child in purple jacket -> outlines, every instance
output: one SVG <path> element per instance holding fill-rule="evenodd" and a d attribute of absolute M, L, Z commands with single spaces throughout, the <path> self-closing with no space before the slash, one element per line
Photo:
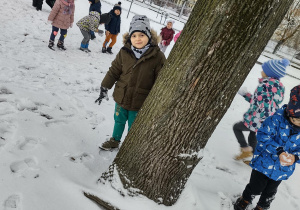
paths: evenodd
<path fill-rule="evenodd" d="M 261 71 L 262 78 L 259 79 L 259 84 L 253 95 L 242 89 L 240 89 L 238 93 L 244 97 L 250 104 L 250 108 L 248 110 L 244 115 L 243 120 L 237 123 L 233 126 L 233 130 L 236 137 L 240 145 L 241 153 L 234 158 L 237 160 L 244 160 L 248 158 L 252 157 L 254 151 L 257 143 L 256 137 L 256 133 L 259 128 L 264 120 L 275 113 L 279 107 L 279 104 L 283 101 L 284 93 L 285 89 L 283 85 L 279 80 L 286 75 L 286 68 L 289 64 L 289 62 L 286 58 L 281 60 L 270 60 L 262 64 L 262 73 Z M 249 131 L 250 133 L 248 137 L 248 143 L 247 143 L 243 134 L 243 131 Z"/>

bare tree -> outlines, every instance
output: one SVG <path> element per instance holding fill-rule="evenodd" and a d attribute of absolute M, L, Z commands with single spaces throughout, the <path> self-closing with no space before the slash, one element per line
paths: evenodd
<path fill-rule="evenodd" d="M 141 194 L 156 202 L 169 206 L 176 202 L 193 170 L 202 157 L 200 150 L 204 148 L 208 140 L 230 105 L 236 93 L 283 18 L 293 0 L 209 0 L 198 0 L 186 25 L 171 53 L 154 86 L 139 113 L 131 129 L 112 164 L 106 172 L 102 174 L 100 181 L 104 183 L 122 184 L 125 190 L 119 192 L 131 195 Z"/>
<path fill-rule="evenodd" d="M 289 41 L 293 41 L 295 37 L 299 31 L 300 27 L 300 0 L 295 0 L 285 16 L 282 22 L 277 29 L 274 34 L 274 39 L 278 41 L 273 51 L 274 55 L 282 45 Z"/>

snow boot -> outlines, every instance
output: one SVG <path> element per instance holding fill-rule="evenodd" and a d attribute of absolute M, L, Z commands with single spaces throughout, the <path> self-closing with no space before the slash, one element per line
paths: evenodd
<path fill-rule="evenodd" d="M 60 40 L 59 40 L 57 44 L 57 47 L 62 50 L 66 50 L 65 45 L 64 47 L 64 42 Z"/>
<path fill-rule="evenodd" d="M 49 41 L 48 47 L 53 50 L 55 49 L 53 48 L 54 46 L 54 41 L 50 40 Z"/>
<path fill-rule="evenodd" d="M 112 52 L 112 48 L 110 46 L 109 48 L 108 46 L 107 51 L 109 54 L 114 54 Z"/>
<path fill-rule="evenodd" d="M 262 207 L 258 206 L 257 206 L 252 210 L 264 210 Z"/>
<path fill-rule="evenodd" d="M 94 40 L 96 38 L 95 34 L 91 34 L 91 40 Z"/>
<path fill-rule="evenodd" d="M 241 197 L 239 198 L 238 198 L 236 202 L 234 204 L 234 210 L 246 210 L 246 209 L 250 203 L 251 202 L 249 202 L 245 200 Z"/>
<path fill-rule="evenodd" d="M 37 7 L 37 0 L 33 0 L 32 6 L 35 7 Z"/>
<path fill-rule="evenodd" d="M 102 53 L 106 53 L 106 47 L 103 47 L 102 49 Z"/>
<path fill-rule="evenodd" d="M 110 151 L 119 147 L 120 141 L 116 141 L 112 136 L 110 139 L 105 142 L 100 146 L 98 147 L 103 150 Z"/>
<path fill-rule="evenodd" d="M 233 158 L 236 160 L 242 160 L 253 156 L 252 150 L 253 151 L 252 147 L 248 146 L 249 147 L 245 147 L 241 148 L 241 153 Z"/>

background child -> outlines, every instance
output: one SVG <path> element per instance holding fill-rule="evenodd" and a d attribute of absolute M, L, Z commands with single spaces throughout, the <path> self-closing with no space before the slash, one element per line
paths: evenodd
<path fill-rule="evenodd" d="M 130 24 L 129 33 L 124 34 L 123 38 L 124 45 L 117 55 L 101 84 L 100 96 L 95 102 L 100 104 L 103 98 L 107 97 L 107 92 L 115 83 L 115 88 L 113 94 L 114 99 L 116 103 L 114 117 L 115 122 L 112 137 L 101 145 L 101 148 L 105 150 L 110 150 L 118 147 L 127 121 L 128 121 L 128 130 L 129 130 L 138 112 L 154 84 L 159 72 L 164 64 L 166 58 L 157 45 L 158 41 L 158 37 L 155 31 L 150 29 L 150 23 L 148 18 L 143 15 L 135 15 Z M 143 90 L 143 94 L 139 93 Z"/>
<path fill-rule="evenodd" d="M 274 200 L 277 189 L 282 180 L 286 180 L 291 176 L 295 169 L 295 162 L 300 163 L 299 159 L 300 155 L 300 84 L 291 90 L 289 103 L 277 111 L 274 115 L 267 118 L 257 133 L 258 145 L 254 153 L 254 156 L 249 166 L 253 167 L 249 183 L 246 187 L 241 197 L 236 202 L 234 205 L 234 210 L 244 210 L 252 201 L 255 195 L 261 195 L 256 207 L 255 210 L 268 209 L 272 201 Z"/>
<path fill-rule="evenodd" d="M 74 15 L 75 7 L 74 0 L 57 0 L 54 5 L 53 9 L 49 15 L 48 20 L 52 25 L 52 32 L 50 38 L 48 47 L 53 50 L 54 42 L 55 38 L 58 33 L 59 28 L 60 29 L 60 33 L 61 35 L 58 42 L 57 47 L 63 50 L 67 50 L 64 46 L 64 40 L 67 35 L 67 30 L 70 26 L 72 28 L 74 20 Z"/>
<path fill-rule="evenodd" d="M 94 31 L 99 33 L 100 35 L 104 33 L 103 31 L 98 29 L 99 25 L 101 24 L 105 24 L 109 23 L 111 19 L 111 15 L 107 13 L 100 15 L 100 13 L 95 11 L 91 11 L 89 15 L 84 17 L 77 22 L 76 25 L 80 28 L 81 32 L 84 37 L 81 43 L 80 50 L 87 52 L 91 52 L 88 47 L 89 46 L 89 42 L 91 38 L 91 36 L 90 31 Z"/>
<path fill-rule="evenodd" d="M 105 31 L 106 38 L 103 44 L 102 53 L 106 53 L 107 52 L 111 54 L 112 54 L 112 48 L 116 42 L 117 41 L 117 37 L 120 32 L 121 16 L 120 18 L 121 12 L 121 2 L 118 2 L 109 13 L 112 17 L 110 23 L 105 25 L 106 33 Z M 112 40 L 108 47 L 106 49 L 107 44 L 109 43 L 110 39 Z"/>
<path fill-rule="evenodd" d="M 241 149 L 241 153 L 234 158 L 237 160 L 239 160 L 247 158 L 252 157 L 254 151 L 257 143 L 256 137 L 256 133 L 259 128 L 264 120 L 268 117 L 274 114 L 279 107 L 279 104 L 283 101 L 284 95 L 285 90 L 283 84 L 278 80 L 286 75 L 286 68 L 289 64 L 289 62 L 286 58 L 281 60 L 271 60 L 266 62 L 262 64 L 262 73 L 261 71 L 262 78 L 259 79 L 259 84 L 255 91 L 253 95 L 252 95 L 245 90 L 240 89 L 238 93 L 244 97 L 250 104 L 250 108 L 248 110 L 244 115 L 243 120 L 237 123 L 233 126 L 233 130 L 236 137 L 240 145 Z M 248 138 L 248 143 L 247 143 L 243 134 L 242 131 L 250 131 Z"/>
<path fill-rule="evenodd" d="M 89 0 L 90 5 L 89 12 L 89 13 L 93 11 L 95 11 L 101 14 L 101 4 L 100 0 Z M 96 37 L 94 31 L 90 31 L 91 36 L 91 40 L 95 39 Z"/>
<path fill-rule="evenodd" d="M 164 54 L 167 48 L 170 44 L 170 43 L 173 39 L 173 37 L 175 32 L 172 27 L 173 27 L 174 21 L 172 20 L 167 20 L 167 26 L 161 29 L 161 31 L 160 35 L 162 39 L 159 45 L 160 50 L 161 50 Z"/>

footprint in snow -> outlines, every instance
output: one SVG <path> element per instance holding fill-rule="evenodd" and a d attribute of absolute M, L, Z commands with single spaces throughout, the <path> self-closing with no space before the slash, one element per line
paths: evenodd
<path fill-rule="evenodd" d="M 79 163 L 85 162 L 90 160 L 94 158 L 93 155 L 91 155 L 87 153 L 83 152 L 85 153 L 83 153 L 79 155 L 71 156 L 70 159 L 72 162 Z"/>
<path fill-rule="evenodd" d="M 39 139 L 37 139 L 30 137 L 26 137 L 24 141 L 19 145 L 19 149 L 22 150 L 30 150 L 35 148 L 38 144 L 40 142 Z"/>
<path fill-rule="evenodd" d="M 4 210 L 22 210 L 21 200 L 21 196 L 19 195 L 12 195 L 7 198 L 7 199 L 4 203 Z"/>
<path fill-rule="evenodd" d="M 36 168 L 37 164 L 37 161 L 31 158 L 27 158 L 21 161 L 19 161 L 13 162 L 10 166 L 10 168 L 13 173 L 19 173 L 25 171 L 29 169 L 38 169 Z"/>

